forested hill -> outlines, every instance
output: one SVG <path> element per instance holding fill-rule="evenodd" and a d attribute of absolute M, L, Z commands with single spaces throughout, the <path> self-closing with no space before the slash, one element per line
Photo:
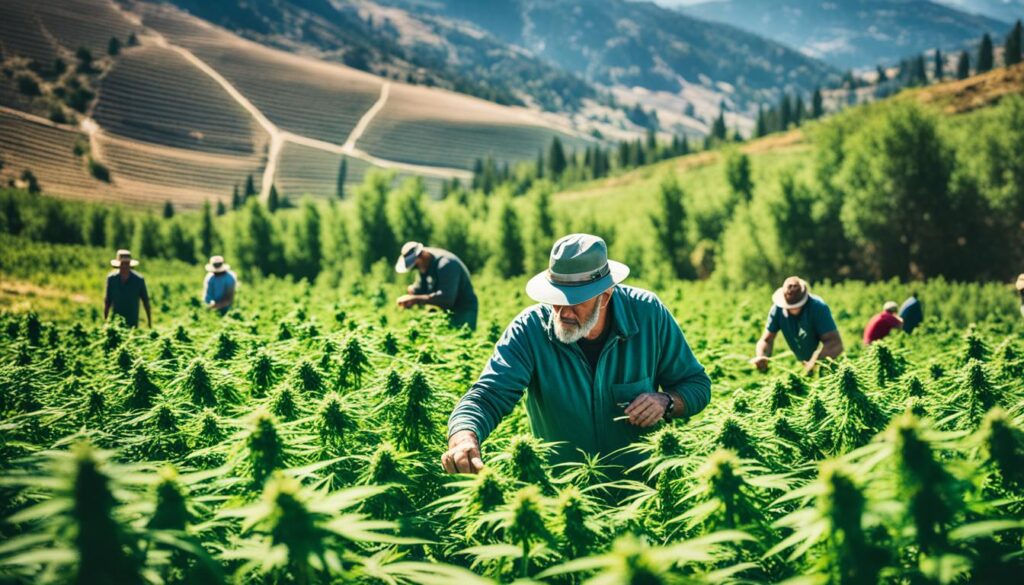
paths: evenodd
<path fill-rule="evenodd" d="M 786 0 L 778 2 L 766 2 L 759 0 L 715 0 L 682 7 L 685 13 L 705 19 L 730 24 L 794 48 L 840 68 L 861 68 L 896 62 L 901 58 L 938 48 L 946 52 L 968 48 L 986 33 L 1000 36 L 1011 26 L 1004 22 L 978 14 L 974 14 L 928 0 L 845 0 L 837 2 L 823 2 L 819 0 Z"/>
<path fill-rule="evenodd" d="M 593 83 L 679 92 L 683 83 L 702 85 L 742 100 L 756 96 L 772 100 L 784 90 L 809 92 L 837 75 L 829 66 L 774 42 L 725 25 L 704 22 L 653 4 L 611 0 L 490 0 L 448 0 L 433 2 L 414 0 L 337 1 L 309 0 L 200 2 L 196 0 L 172 0 L 198 16 L 257 40 L 301 50 L 313 48 L 360 69 L 445 86 L 503 103 L 535 103 L 548 110 L 576 109 L 584 98 L 595 96 Z"/>

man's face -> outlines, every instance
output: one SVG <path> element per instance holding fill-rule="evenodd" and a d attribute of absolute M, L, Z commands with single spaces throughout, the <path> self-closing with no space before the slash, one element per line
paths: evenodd
<path fill-rule="evenodd" d="M 806 292 L 802 283 L 798 277 L 791 277 L 786 279 L 783 285 L 783 294 L 787 303 L 793 304 L 798 302 L 805 296 Z M 787 310 L 788 313 L 795 316 L 800 314 L 802 307 Z"/>
<path fill-rule="evenodd" d="M 603 293 L 594 298 L 576 305 L 552 305 L 552 319 L 556 336 L 560 341 L 567 344 L 574 343 L 590 334 L 600 318 L 602 307 L 605 303 L 608 293 Z"/>
<path fill-rule="evenodd" d="M 129 270 L 131 265 L 130 260 L 124 260 L 120 262 L 119 270 L 120 269 L 121 271 L 125 271 Z"/>

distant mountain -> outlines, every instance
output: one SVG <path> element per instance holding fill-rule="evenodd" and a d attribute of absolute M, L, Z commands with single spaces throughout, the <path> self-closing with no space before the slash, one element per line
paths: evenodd
<path fill-rule="evenodd" d="M 1018 19 L 1024 19 L 1024 0 L 938 0 L 940 3 L 951 6 L 966 12 L 984 15 L 1009 23 L 1013 23 Z"/>
<path fill-rule="evenodd" d="M 775 92 L 782 89 L 809 91 L 836 72 L 822 63 L 776 43 L 727 25 L 711 24 L 649 2 L 631 2 L 624 0 L 410 0 L 378 0 L 419 13 L 434 13 L 470 22 L 503 40 L 591 81 L 605 85 L 639 86 L 654 91 L 679 92 L 684 82 L 723 89 L 740 97 Z"/>
<path fill-rule="evenodd" d="M 409 81 L 422 85 L 443 87 L 506 105 L 532 105 L 551 111 L 571 111 L 578 108 L 582 99 L 596 96 L 595 89 L 574 75 L 503 43 L 485 32 L 458 23 L 415 15 L 374 2 L 353 0 L 169 0 L 196 16 L 258 42 L 299 52 L 314 52 L 318 58 L 340 61 L 352 67 L 387 77 Z"/>
<path fill-rule="evenodd" d="M 805 54 L 842 68 L 870 67 L 880 63 L 891 63 L 936 47 L 948 50 L 960 48 L 975 42 L 986 32 L 1001 36 L 1010 28 L 1006 23 L 987 16 L 967 13 L 952 7 L 925 0 L 781 0 L 774 2 L 759 0 L 715 0 L 679 7 L 683 13 L 711 21 L 728 23 L 798 49 Z M 989 4 L 995 2 L 973 2 L 962 0 L 963 3 Z"/>

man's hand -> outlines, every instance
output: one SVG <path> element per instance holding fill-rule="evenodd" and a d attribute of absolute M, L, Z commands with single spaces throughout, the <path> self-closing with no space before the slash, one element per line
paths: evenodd
<path fill-rule="evenodd" d="M 414 284 L 410 284 L 407 288 L 407 293 L 410 295 L 414 294 L 416 289 L 416 285 Z"/>
<path fill-rule="evenodd" d="M 469 430 L 464 430 L 454 433 L 449 439 L 449 450 L 441 456 L 442 465 L 447 473 L 477 473 L 483 469 L 484 465 L 481 458 L 479 442 L 475 433 Z"/>
<path fill-rule="evenodd" d="M 759 372 L 766 372 L 768 369 L 770 358 L 766 356 L 757 356 L 748 361 L 749 363 L 755 366 Z"/>
<path fill-rule="evenodd" d="M 645 428 L 653 426 L 658 422 L 663 419 L 666 409 L 671 402 L 671 398 L 667 394 L 660 392 L 648 392 L 638 395 L 625 410 L 631 424 Z"/>
<path fill-rule="evenodd" d="M 407 309 L 411 307 L 416 304 L 416 295 L 408 294 L 400 296 L 397 300 L 397 304 L 403 308 Z"/>

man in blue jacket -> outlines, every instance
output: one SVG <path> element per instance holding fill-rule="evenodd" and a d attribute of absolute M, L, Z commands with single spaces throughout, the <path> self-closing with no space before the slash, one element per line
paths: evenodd
<path fill-rule="evenodd" d="M 578 460 L 581 451 L 588 454 L 610 454 L 638 440 L 644 431 L 664 420 L 695 415 L 709 403 L 711 382 L 669 311 L 653 293 L 620 284 L 630 272 L 627 266 L 608 259 L 605 241 L 593 235 L 573 234 L 556 241 L 550 256 L 549 268 L 528 281 L 526 293 L 539 303 L 522 311 L 505 330 L 482 374 L 454 409 L 448 424 L 449 449 L 441 458 L 447 472 L 476 473 L 483 467 L 479 446 L 528 391 L 527 412 L 534 435 L 547 442 L 558 442 L 551 463 Z M 626 466 L 640 462 L 642 456 L 617 454 L 611 463 Z"/>

